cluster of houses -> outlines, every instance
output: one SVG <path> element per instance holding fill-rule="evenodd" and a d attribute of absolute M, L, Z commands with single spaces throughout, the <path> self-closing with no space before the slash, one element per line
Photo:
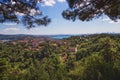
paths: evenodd
<path fill-rule="evenodd" d="M 26 39 L 13 41 L 10 42 L 14 45 L 19 44 L 24 46 L 25 48 L 23 48 L 27 51 L 32 50 L 39 51 L 43 49 L 44 45 L 45 42 L 46 44 L 46 41 L 44 40 L 39 39 L 41 38 L 36 38 L 34 39 Z M 70 46 L 69 47 L 70 43 L 65 41 L 59 40 L 49 40 L 48 43 L 53 46 L 57 48 L 59 48 L 59 46 L 63 46 L 64 51 L 68 52 L 73 55 L 76 53 L 77 53 L 78 49 L 77 50 L 77 45 L 76 47 L 74 46 L 75 47 Z M 68 56 L 68 54 L 63 53 L 65 54 L 63 54 L 61 53 L 59 54 L 61 62 L 63 63 L 67 60 Z M 9 42 L 9 40 L 2 40 L 1 42 L 5 43 L 3 42 Z M 66 49 L 65 47 L 66 45 Z M 26 47 L 25 46 L 26 44 Z"/>

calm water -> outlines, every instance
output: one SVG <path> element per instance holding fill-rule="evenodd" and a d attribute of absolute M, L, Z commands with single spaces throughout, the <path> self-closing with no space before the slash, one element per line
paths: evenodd
<path fill-rule="evenodd" d="M 62 39 L 71 37 L 71 35 L 57 35 L 55 36 L 51 36 L 51 38 L 58 39 Z"/>

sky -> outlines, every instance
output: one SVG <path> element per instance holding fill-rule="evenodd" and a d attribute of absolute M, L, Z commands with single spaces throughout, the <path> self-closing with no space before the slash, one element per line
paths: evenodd
<path fill-rule="evenodd" d="M 86 34 L 103 33 L 120 33 L 120 21 L 116 22 L 116 23 L 112 21 L 106 16 L 101 16 L 101 17 L 97 19 L 93 19 L 92 21 L 87 22 L 83 22 L 79 20 L 76 20 L 75 22 L 67 20 L 64 19 L 61 14 L 64 9 L 65 11 L 68 7 L 68 5 L 65 0 L 43 0 L 43 4 L 40 7 L 40 8 L 44 15 L 48 15 L 48 17 L 52 19 L 52 21 L 49 25 L 45 27 L 46 26 L 37 26 L 34 28 L 28 29 L 24 26 L 22 24 L 10 23 L 6 22 L 8 23 L 0 23 L 0 34 L 24 34 L 41 35 L 47 35 L 64 34 Z"/>

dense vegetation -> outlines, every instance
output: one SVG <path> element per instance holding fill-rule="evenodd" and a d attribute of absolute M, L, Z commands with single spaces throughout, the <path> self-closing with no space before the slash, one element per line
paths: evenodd
<path fill-rule="evenodd" d="M 102 34 L 98 35 L 94 35 L 74 36 L 66 39 L 58 40 L 52 40 L 42 41 L 37 41 L 37 46 L 35 43 L 34 39 L 30 39 L 26 41 L 25 40 L 19 41 L 20 40 L 9 42 L 0 42 L 0 80 L 120 80 L 120 35 L 114 34 Z M 78 48 L 77 49 L 77 50 L 74 49 Z"/>

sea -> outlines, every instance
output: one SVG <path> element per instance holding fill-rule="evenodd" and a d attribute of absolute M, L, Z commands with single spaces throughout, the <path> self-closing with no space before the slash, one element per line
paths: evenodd
<path fill-rule="evenodd" d="M 52 35 L 54 36 L 49 36 L 54 39 L 60 39 L 69 38 L 73 35 Z"/>

